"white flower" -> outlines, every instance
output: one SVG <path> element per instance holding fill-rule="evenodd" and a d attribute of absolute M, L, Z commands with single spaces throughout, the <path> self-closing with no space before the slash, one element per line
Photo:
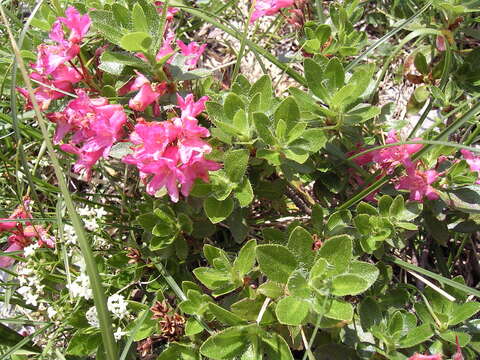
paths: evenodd
<path fill-rule="evenodd" d="M 103 218 L 107 213 L 103 207 L 99 208 L 97 208 L 96 211 L 96 216 L 99 218 Z"/>
<path fill-rule="evenodd" d="M 108 310 L 114 314 L 114 315 L 120 319 L 124 317 L 128 314 L 127 307 L 128 304 L 123 296 L 119 294 L 114 294 L 109 297 L 107 303 Z"/>
<path fill-rule="evenodd" d="M 92 218 L 90 219 L 84 220 L 85 228 L 91 231 L 94 231 L 98 229 L 99 227 L 98 223 L 96 218 Z"/>
<path fill-rule="evenodd" d="M 47 309 L 47 314 L 50 319 L 53 319 L 57 313 L 57 311 L 52 307 L 50 305 Z"/>
<path fill-rule="evenodd" d="M 70 291 L 71 292 L 73 297 L 82 297 L 86 299 L 86 300 L 90 299 L 94 296 L 90 287 L 90 282 L 88 277 L 85 273 L 81 273 L 70 285 L 67 285 L 67 287 Z"/>
<path fill-rule="evenodd" d="M 119 326 L 118 328 L 114 334 L 114 337 L 116 341 L 120 340 L 123 336 L 127 334 L 127 332 L 122 331 L 122 330 Z"/>
<path fill-rule="evenodd" d="M 100 327 L 99 323 L 97 310 L 95 306 L 92 306 L 86 313 L 86 317 L 87 321 L 92 327 L 96 327 L 98 328 Z"/>
<path fill-rule="evenodd" d="M 23 286 L 19 288 L 18 287 L 17 291 L 24 299 L 26 304 L 29 304 L 33 306 L 37 306 L 38 304 L 38 299 L 39 295 L 34 293 L 32 288 L 28 286 Z"/>
<path fill-rule="evenodd" d="M 34 243 L 24 248 L 24 253 L 25 257 L 29 257 L 33 255 L 36 252 L 34 251 L 40 247 L 38 243 Z"/>

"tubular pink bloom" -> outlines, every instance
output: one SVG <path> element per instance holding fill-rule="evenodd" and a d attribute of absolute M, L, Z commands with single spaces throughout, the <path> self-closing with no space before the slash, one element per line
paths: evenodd
<path fill-rule="evenodd" d="M 407 359 L 408 360 L 442 360 L 442 355 L 438 354 L 434 355 L 423 355 L 416 353 L 415 354 Z"/>
<path fill-rule="evenodd" d="M 439 199 L 436 190 L 430 185 L 438 179 L 439 175 L 435 170 L 428 170 L 424 172 L 413 167 L 409 167 L 405 170 L 407 171 L 407 175 L 401 178 L 395 186 L 396 190 L 402 189 L 410 191 L 410 200 L 415 201 L 422 202 L 425 196 L 426 197 L 431 200 Z"/>
<path fill-rule="evenodd" d="M 109 104 L 108 100 L 104 98 L 89 98 L 85 91 L 79 89 L 77 92 L 78 97 L 70 102 L 67 106 L 64 111 L 51 114 L 48 115 L 49 119 L 57 124 L 57 126 L 54 138 L 54 142 L 58 144 L 69 132 L 74 132 L 69 143 L 61 145 L 61 150 L 79 156 L 74 166 L 74 172 L 86 174 L 88 180 L 91 176 L 93 165 L 102 157 L 107 158 L 111 148 L 115 143 L 122 139 L 124 135 L 123 126 L 127 122 L 127 117 L 121 105 Z M 82 145 L 78 147 L 75 145 Z"/>
<path fill-rule="evenodd" d="M 469 166 L 472 172 L 477 172 L 477 176 L 478 174 L 480 177 L 480 156 L 476 156 L 470 151 L 465 149 L 461 149 L 461 153 Z M 479 179 L 475 182 L 480 185 L 480 179 Z"/>
<path fill-rule="evenodd" d="M 156 101 L 159 97 L 165 93 L 167 85 L 165 82 L 158 84 L 152 84 L 145 76 L 138 72 L 137 73 L 137 78 L 131 84 L 129 83 L 120 89 L 122 93 L 133 91 L 140 89 L 134 98 L 130 99 L 129 103 L 129 107 L 137 111 L 144 111 L 148 106 Z M 128 85 L 128 87 L 124 89 L 123 88 Z"/>
<path fill-rule="evenodd" d="M 183 163 L 189 163 L 193 156 L 199 154 L 201 155 L 210 153 L 212 148 L 209 144 L 200 138 L 192 137 L 188 138 L 179 139 L 177 145 L 179 150 L 179 154 L 180 158 Z"/>
<path fill-rule="evenodd" d="M 0 232 L 5 231 L 12 234 L 8 237 L 8 246 L 5 252 L 11 252 L 23 250 L 27 246 L 33 243 L 33 239 L 36 238 L 40 246 L 45 245 L 49 247 L 55 247 L 55 240 L 53 236 L 48 235 L 46 230 L 41 225 L 33 225 L 28 221 L 10 221 L 8 222 L 4 221 L 0 223 Z M 23 200 L 23 204 L 17 207 L 7 220 L 24 219 L 29 219 L 32 217 L 30 213 L 30 199 L 26 196 Z M 0 267 L 7 267 L 12 265 L 15 261 L 15 259 L 7 256 L 2 256 L 0 259 Z"/>
<path fill-rule="evenodd" d="M 261 17 L 266 15 L 269 16 L 273 15 L 279 12 L 281 9 L 289 7 L 294 4 L 294 0 L 257 0 L 254 11 L 251 18 L 250 23 L 252 23 Z"/>
<path fill-rule="evenodd" d="M 182 166 L 181 169 L 184 175 L 184 179 L 182 183 L 181 191 L 184 196 L 188 196 L 194 183 L 195 179 L 200 178 L 205 182 L 209 182 L 209 177 L 208 172 L 218 170 L 222 167 L 221 164 L 215 162 L 210 160 L 207 160 L 200 156 L 195 156 L 197 157 L 191 159 L 189 163 Z"/>
<path fill-rule="evenodd" d="M 172 48 L 172 44 L 175 37 L 175 33 L 171 30 L 169 29 L 161 47 L 158 52 L 156 56 L 156 60 L 159 61 L 164 57 L 168 55 L 172 54 L 176 51 Z M 170 62 L 174 59 L 172 57 L 168 59 L 167 63 L 172 63 Z"/>
<path fill-rule="evenodd" d="M 410 156 L 415 153 L 422 148 L 423 144 L 409 144 L 405 145 L 400 145 L 392 147 L 381 149 L 377 151 L 373 152 L 372 160 L 377 163 L 383 169 L 388 173 L 386 174 L 391 174 L 398 165 L 402 164 L 407 167 L 413 166 L 412 165 L 410 158 Z M 393 130 L 388 133 L 388 136 L 386 142 L 388 144 L 399 142 L 399 140 L 394 130 Z"/>
<path fill-rule="evenodd" d="M 205 110 L 205 103 L 209 100 L 208 96 L 204 96 L 195 102 L 192 94 L 188 94 L 184 99 L 177 93 L 177 99 L 178 105 L 182 111 L 182 117 L 195 117 L 201 113 Z"/>
<path fill-rule="evenodd" d="M 136 149 L 135 158 L 138 160 L 142 160 L 146 159 L 148 161 L 151 159 L 156 160 L 162 157 L 163 152 L 165 151 L 168 145 L 177 139 L 178 129 L 170 122 L 165 121 L 163 122 L 146 122 L 144 119 L 140 118 L 135 126 L 135 131 L 130 136 L 130 141 L 136 145 L 140 145 Z"/>
<path fill-rule="evenodd" d="M 52 73 L 61 65 L 73 59 L 79 53 L 80 49 L 78 45 L 67 46 L 59 45 L 52 45 L 40 44 L 37 49 L 38 53 L 37 62 L 32 66 L 34 70 L 38 71 L 41 75 L 47 75 Z"/>
<path fill-rule="evenodd" d="M 7 249 L 3 252 L 11 252 L 23 250 L 25 246 L 28 246 L 28 244 L 24 246 L 20 243 L 16 241 L 10 241 L 9 239 L 9 245 Z M 15 259 L 11 257 L 7 256 L 0 256 L 0 267 L 6 268 L 11 266 L 15 261 Z"/>
<path fill-rule="evenodd" d="M 54 41 L 60 44 L 64 44 L 66 43 L 65 36 L 62 26 L 62 22 L 60 20 L 56 20 L 53 24 L 51 30 L 49 34 L 49 38 Z"/>
<path fill-rule="evenodd" d="M 461 152 L 463 156 L 467 162 L 470 167 L 471 170 L 474 171 L 479 172 L 480 170 L 480 156 L 476 156 L 470 151 L 465 149 L 461 149 Z"/>
<path fill-rule="evenodd" d="M 167 10 L 167 21 L 171 21 L 176 13 L 179 12 L 179 9 L 174 7 L 168 7 Z M 163 11 L 163 2 L 161 1 L 155 1 L 154 3 L 157 8 L 157 11 L 161 14 Z"/>
<path fill-rule="evenodd" d="M 207 45 L 206 43 L 200 46 L 197 42 L 192 42 L 187 45 L 181 41 L 177 39 L 177 44 L 181 50 L 181 54 L 190 58 L 186 61 L 186 65 L 188 65 L 190 69 L 195 68 L 197 64 L 197 63 L 205 49 Z"/>
<path fill-rule="evenodd" d="M 74 43 L 79 43 L 87 33 L 91 24 L 91 19 L 87 14 L 81 15 L 73 6 L 69 6 L 65 12 L 66 17 L 60 17 L 59 20 L 71 30 L 71 32 L 68 40 Z"/>

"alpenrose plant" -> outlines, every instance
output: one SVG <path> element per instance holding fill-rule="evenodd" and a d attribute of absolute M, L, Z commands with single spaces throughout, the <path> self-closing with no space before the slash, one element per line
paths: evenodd
<path fill-rule="evenodd" d="M 405 126 L 390 115 L 391 104 L 376 102 L 383 71 L 381 55 L 368 48 L 365 35 L 354 29 L 370 8 L 358 0 L 335 2 L 318 14 L 307 1 L 259 0 L 246 4 L 245 28 L 254 25 L 252 37 L 259 36 L 263 22 L 283 24 L 302 47 L 295 60 L 302 74 L 269 56 L 267 43 L 265 50 L 211 16 L 224 10 L 226 18 L 239 15 L 229 2 L 132 1 L 43 4 L 33 20 L 42 37 L 24 45 L 22 54 L 30 61 L 29 77 L 35 85 L 33 96 L 51 126 L 51 138 L 63 160 L 88 235 L 102 281 L 121 359 L 195 360 L 377 359 L 411 360 L 476 359 L 480 351 L 478 285 L 480 275 L 476 258 L 480 205 L 480 157 L 474 145 L 478 140 L 478 76 L 473 69 L 479 55 L 460 35 L 472 28 L 471 12 L 480 10 L 472 3 L 464 6 L 454 1 L 438 1 L 409 15 L 418 22 L 412 36 L 421 36 L 405 67 L 405 78 L 414 87 L 407 114 L 419 114 L 419 125 Z M 0 220 L 0 234 L 5 241 L 0 263 L 5 272 L 5 319 L 0 319 L 0 343 L 12 352 L 28 350 L 30 358 L 63 357 L 68 359 L 112 357 L 105 351 L 93 291 L 73 228 L 67 220 L 56 194 L 44 191 L 50 184 L 38 176 L 39 189 L 17 196 Z M 276 89 L 280 80 L 267 74 L 252 80 L 247 72 L 227 81 L 217 81 L 213 69 L 202 69 L 208 45 L 188 40 L 197 21 L 209 22 L 235 37 L 259 58 L 265 57 L 298 81 L 286 91 Z M 31 94 L 20 84 L 16 86 L 26 112 L 32 109 Z M 439 120 L 428 129 L 418 130 L 435 109 Z M 55 211 L 55 221 L 44 225 L 44 208 Z M 432 24 L 427 8 L 443 23 Z M 40 197 L 44 201 L 32 202 L 30 193 Z"/>

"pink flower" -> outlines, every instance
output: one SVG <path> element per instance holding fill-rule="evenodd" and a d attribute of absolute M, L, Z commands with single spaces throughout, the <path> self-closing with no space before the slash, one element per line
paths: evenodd
<path fill-rule="evenodd" d="M 193 94 L 189 94 L 184 98 L 177 94 L 177 99 L 178 105 L 182 112 L 182 118 L 186 117 L 193 118 L 197 116 L 205 110 L 205 103 L 209 100 L 208 96 L 201 97 L 198 101 L 194 102 Z M 208 134 L 204 136 L 209 136 Z"/>
<path fill-rule="evenodd" d="M 195 102 L 191 94 L 184 99 L 177 95 L 178 102 L 182 112 L 180 117 L 161 122 L 148 122 L 140 118 L 135 126 L 135 130 L 130 136 L 130 140 L 133 144 L 133 153 L 126 156 L 122 159 L 123 162 L 134 165 L 139 169 L 141 179 L 147 183 L 147 192 L 152 195 L 165 186 L 172 201 L 177 202 L 179 198 L 179 185 L 183 195 L 187 197 L 196 178 L 208 181 L 208 172 L 217 170 L 222 166 L 215 162 L 204 159 L 204 155 L 211 151 L 211 146 L 201 138 L 209 135 L 208 130 L 198 125 L 198 121 L 195 117 L 203 111 L 207 97 Z"/>
<path fill-rule="evenodd" d="M 181 50 L 181 54 L 187 57 L 189 57 L 187 61 L 186 60 L 186 65 L 188 65 L 190 69 L 195 68 L 200 57 L 204 51 L 207 45 L 206 43 L 200 46 L 197 42 L 192 42 L 187 45 L 181 41 L 177 39 L 177 44 Z"/>
<path fill-rule="evenodd" d="M 480 156 L 476 156 L 470 151 L 465 149 L 461 149 L 461 152 L 472 172 L 477 172 L 478 175 L 480 175 Z M 480 179 L 478 179 L 476 183 L 480 185 Z"/>
<path fill-rule="evenodd" d="M 71 32 L 68 40 L 74 43 L 80 43 L 88 31 L 91 24 L 91 19 L 87 14 L 81 15 L 73 6 L 69 6 L 65 12 L 66 17 L 60 17 L 59 20 L 66 26 L 71 30 Z"/>
<path fill-rule="evenodd" d="M 266 15 L 268 16 L 273 15 L 280 11 L 281 9 L 289 7 L 294 4 L 294 0 L 257 0 L 254 11 L 251 18 L 250 23 L 252 23 L 259 18 Z"/>
<path fill-rule="evenodd" d="M 163 41 L 162 46 L 159 50 L 156 56 L 156 60 L 159 61 L 166 56 L 174 53 L 175 52 L 173 48 L 172 49 L 172 44 L 175 37 L 175 33 L 171 30 L 169 29 L 166 36 Z M 174 59 L 172 57 L 168 59 L 167 63 L 172 63 L 170 62 Z"/>
<path fill-rule="evenodd" d="M 38 225 L 33 225 L 28 221 L 12 221 L 16 219 L 31 219 L 32 217 L 30 213 L 30 202 L 29 198 L 25 197 L 22 205 L 19 206 L 10 216 L 7 221 L 0 222 L 0 232 L 7 232 L 11 234 L 8 238 L 8 248 L 3 252 L 9 252 L 20 251 L 31 244 L 32 244 L 34 238 L 38 238 L 38 243 L 41 247 L 45 245 L 52 248 L 55 246 L 55 241 L 54 237 L 50 236 L 42 226 Z M 0 256 L 0 267 L 9 267 L 15 262 L 14 258 L 7 256 Z M 0 219 L 1 220 L 6 220 L 8 219 Z"/>
<path fill-rule="evenodd" d="M 406 168 L 407 175 L 401 178 L 395 186 L 396 190 L 402 189 L 411 191 L 410 192 L 409 200 L 415 201 L 422 202 L 425 196 L 426 197 L 431 200 L 435 200 L 439 197 L 435 189 L 430 185 L 436 181 L 439 175 L 435 170 L 431 170 L 423 171 L 417 169 L 412 166 Z"/>
<path fill-rule="evenodd" d="M 416 353 L 415 354 L 407 359 L 408 360 L 442 360 L 442 356 L 438 354 L 434 355 L 423 355 Z"/>
<path fill-rule="evenodd" d="M 169 21 L 173 20 L 174 15 L 179 11 L 179 9 L 174 7 L 168 7 L 167 10 L 167 16 L 166 20 Z M 158 13 L 160 13 L 160 15 L 163 11 L 163 6 L 164 6 L 162 1 L 155 1 L 154 3 L 157 8 Z"/>
<path fill-rule="evenodd" d="M 122 95 L 126 94 L 130 92 L 139 90 L 137 94 L 129 101 L 129 107 L 134 110 L 139 111 L 144 111 L 149 105 L 153 103 L 162 95 L 166 92 L 167 85 L 165 82 L 152 84 L 144 75 L 136 71 L 137 76 L 134 80 L 129 82 L 120 89 L 119 90 L 119 94 Z"/>
<path fill-rule="evenodd" d="M 410 158 L 411 155 L 415 153 L 422 148 L 423 144 L 407 144 L 405 145 L 400 145 L 392 147 L 385 148 L 374 152 L 373 155 L 372 160 L 377 163 L 382 169 L 386 170 L 387 174 L 391 174 L 398 165 L 402 164 L 407 167 L 412 165 Z M 389 144 L 400 142 L 399 141 L 394 129 L 388 133 L 386 143 Z"/>
<path fill-rule="evenodd" d="M 70 142 L 61 146 L 61 150 L 77 155 L 79 158 L 74 166 L 74 171 L 78 173 L 85 172 L 88 180 L 91 175 L 91 170 L 94 164 L 102 157 L 107 158 L 112 146 L 124 136 L 123 125 L 127 122 L 127 117 L 121 105 L 113 104 L 109 104 L 108 100 L 104 98 L 89 98 L 87 94 L 84 90 L 77 90 L 78 97 L 70 102 L 62 112 L 54 113 L 49 115 L 49 119 L 58 124 L 54 138 L 54 143 L 58 144 L 69 132 L 73 132 Z"/>
<path fill-rule="evenodd" d="M 209 182 L 209 171 L 215 171 L 221 169 L 221 164 L 217 163 L 213 161 L 204 159 L 203 156 L 197 155 L 195 157 L 191 157 L 188 163 L 182 166 L 181 170 L 184 176 L 181 191 L 184 196 L 188 196 L 194 183 L 194 181 L 198 178 L 205 182 Z"/>

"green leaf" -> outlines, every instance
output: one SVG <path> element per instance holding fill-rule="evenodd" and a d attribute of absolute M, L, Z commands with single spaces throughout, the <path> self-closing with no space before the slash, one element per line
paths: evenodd
<path fill-rule="evenodd" d="M 283 295 L 284 294 L 284 290 L 283 285 L 272 281 L 267 281 L 259 286 L 258 288 L 258 292 L 263 295 L 270 298 L 275 299 Z"/>
<path fill-rule="evenodd" d="M 405 208 L 404 200 L 403 196 L 399 195 L 393 200 L 393 201 L 390 207 L 389 212 L 389 216 L 395 218 L 396 218 L 402 213 Z"/>
<path fill-rule="evenodd" d="M 359 276 L 352 274 L 345 274 L 339 275 L 334 277 L 332 283 L 332 293 L 337 296 L 354 295 L 359 294 L 363 292 L 368 288 L 368 284 L 366 280 Z"/>
<path fill-rule="evenodd" d="M 286 133 L 289 133 L 294 126 L 299 122 L 300 118 L 300 111 L 296 102 L 293 97 L 288 97 L 282 101 L 276 110 L 274 116 L 275 122 L 277 123 L 281 120 L 285 121 L 286 127 Z"/>
<path fill-rule="evenodd" d="M 308 87 L 313 93 L 317 97 L 327 103 L 329 103 L 330 97 L 329 93 L 320 80 L 323 78 L 323 70 L 321 66 L 317 64 L 314 60 L 306 58 L 304 63 L 304 67 L 306 82 L 307 80 Z"/>
<path fill-rule="evenodd" d="M 428 75 L 429 71 L 428 65 L 425 57 L 422 52 L 418 52 L 415 57 L 414 62 L 415 67 L 418 72 L 424 75 Z"/>
<path fill-rule="evenodd" d="M 253 115 L 254 124 L 258 135 L 265 143 L 269 145 L 273 145 L 277 143 L 277 141 L 270 128 L 271 124 L 270 119 L 263 113 L 256 112 Z"/>
<path fill-rule="evenodd" d="M 176 237 L 175 235 L 171 236 L 161 236 L 163 237 L 157 236 L 152 236 L 149 243 L 149 249 L 152 251 L 160 250 L 166 248 L 171 245 L 174 241 Z"/>
<path fill-rule="evenodd" d="M 243 101 L 239 96 L 234 93 L 229 93 L 225 99 L 224 106 L 224 112 L 227 117 L 231 120 L 233 121 L 235 114 L 240 110 L 245 110 L 245 105 Z"/>
<path fill-rule="evenodd" d="M 263 112 L 268 111 L 271 107 L 273 92 L 272 87 L 272 83 L 270 78 L 268 75 L 264 75 L 258 79 L 252 86 L 249 91 L 249 95 L 253 98 L 254 95 L 259 94 L 260 96 L 260 104 L 256 110 Z"/>
<path fill-rule="evenodd" d="M 452 344 L 456 345 L 456 340 L 458 336 L 459 346 L 463 347 L 469 344 L 472 338 L 470 334 L 459 331 L 444 331 L 446 332 L 441 332 L 439 335 L 442 339 L 451 343 Z"/>
<path fill-rule="evenodd" d="M 310 305 L 306 300 L 298 297 L 292 296 L 288 296 L 281 299 L 277 304 L 275 311 L 278 321 L 282 324 L 295 326 L 303 324 L 309 313 Z"/>
<path fill-rule="evenodd" d="M 198 280 L 208 288 L 212 290 L 218 288 L 222 287 L 230 282 L 230 277 L 228 273 L 221 270 L 205 267 L 200 267 L 193 270 L 194 275 L 198 278 Z"/>
<path fill-rule="evenodd" d="M 132 24 L 135 31 L 140 32 L 148 33 L 149 31 L 146 17 L 142 7 L 139 3 L 135 3 L 132 10 Z"/>
<path fill-rule="evenodd" d="M 336 58 L 332 58 L 328 63 L 324 71 L 323 78 L 327 80 L 327 87 L 330 92 L 334 92 L 344 86 L 345 82 L 345 75 L 343 67 L 339 60 Z"/>
<path fill-rule="evenodd" d="M 89 15 L 92 21 L 92 27 L 96 30 L 109 41 L 116 45 L 120 45 L 120 41 L 124 34 L 119 26 L 115 26 L 116 22 L 114 17 L 112 13 L 107 11 L 99 10 L 89 11 Z"/>
<path fill-rule="evenodd" d="M 123 27 L 129 29 L 131 28 L 131 20 L 130 11 L 122 5 L 118 3 L 113 3 L 112 6 L 112 10 L 116 23 L 121 25 Z"/>
<path fill-rule="evenodd" d="M 124 35 L 120 41 L 120 46 L 126 50 L 134 52 L 139 51 L 147 53 L 152 43 L 152 39 L 150 35 L 144 32 L 135 32 Z"/>
<path fill-rule="evenodd" d="M 297 262 L 294 256 L 287 247 L 280 245 L 257 245 L 256 252 L 257 260 L 261 270 L 270 280 L 283 283 L 287 282 L 290 275 L 297 267 Z"/>
<path fill-rule="evenodd" d="M 208 306 L 210 311 L 215 317 L 216 319 L 224 324 L 231 326 L 239 325 L 245 323 L 245 321 L 234 313 L 227 310 L 212 302 L 210 302 Z"/>
<path fill-rule="evenodd" d="M 309 269 L 313 264 L 315 256 L 313 249 L 313 239 L 310 233 L 302 227 L 298 226 L 291 233 L 288 242 L 287 246 L 292 252 L 295 256 L 300 266 Z"/>
<path fill-rule="evenodd" d="M 125 66 L 130 66 L 142 70 L 148 69 L 148 64 L 141 60 L 127 53 L 112 52 L 106 51 L 101 55 L 100 60 L 100 64 L 99 68 L 104 71 L 114 75 L 121 75 L 123 70 L 124 70 Z M 120 144 L 130 144 L 128 143 L 117 143 Z"/>
<path fill-rule="evenodd" d="M 439 193 L 440 197 L 448 206 L 459 210 L 467 213 L 471 213 L 476 214 L 480 213 L 480 185 L 472 185 L 445 191 Z"/>
<path fill-rule="evenodd" d="M 328 274 L 333 275 L 342 273 L 346 271 L 351 261 L 352 255 L 352 240 L 350 236 L 346 235 L 338 235 L 326 240 L 325 242 L 318 252 L 318 256 L 325 259 L 332 268 L 329 267 Z"/>
<path fill-rule="evenodd" d="M 97 329 L 95 331 L 80 329 L 73 336 L 70 340 L 66 353 L 69 355 L 83 356 L 87 356 L 95 352 L 102 340 Z"/>
<path fill-rule="evenodd" d="M 302 139 L 307 140 L 309 143 L 309 152 L 311 153 L 315 153 L 317 152 L 324 147 L 328 140 L 323 130 L 319 129 L 307 129 L 302 135 Z"/>
<path fill-rule="evenodd" d="M 167 348 L 163 350 L 156 360 L 200 360 L 200 357 L 196 348 L 181 344 L 177 343 L 169 343 Z"/>
<path fill-rule="evenodd" d="M 252 187 L 250 181 L 247 177 L 245 177 L 235 190 L 234 196 L 239 202 L 240 207 L 244 208 L 248 206 L 253 201 L 254 197 L 254 195 Z"/>
<path fill-rule="evenodd" d="M 191 336 L 200 333 L 204 330 L 203 326 L 193 317 L 190 318 L 189 317 L 185 325 L 185 335 L 187 336 Z"/>
<path fill-rule="evenodd" d="M 469 302 L 459 305 L 455 304 L 453 313 L 448 322 L 448 326 L 453 326 L 465 321 L 475 315 L 480 309 L 480 303 L 476 302 Z"/>
<path fill-rule="evenodd" d="M 225 171 L 230 180 L 231 181 L 237 183 L 241 181 L 245 174 L 248 164 L 250 154 L 248 150 L 244 149 L 240 149 L 236 150 L 231 150 L 225 153 L 224 167 Z"/>
<path fill-rule="evenodd" d="M 408 348 L 422 343 L 426 341 L 431 338 L 434 334 L 433 330 L 429 324 L 423 324 L 409 331 L 406 336 L 402 338 L 398 346 L 400 348 Z"/>
<path fill-rule="evenodd" d="M 359 306 L 359 316 L 362 327 L 366 332 L 373 326 L 380 324 L 382 320 L 382 316 L 380 308 L 377 301 L 371 297 L 367 297 L 363 299 Z"/>
<path fill-rule="evenodd" d="M 368 288 L 372 286 L 375 282 L 379 276 L 379 272 L 378 268 L 374 265 L 366 262 L 358 261 L 352 261 L 348 272 L 359 276 L 367 282 Z"/>
<path fill-rule="evenodd" d="M 289 347 L 284 338 L 277 333 L 273 333 L 263 332 L 262 343 L 263 341 L 264 349 L 270 359 L 281 360 L 294 360 Z"/>
<path fill-rule="evenodd" d="M 288 290 L 289 294 L 297 297 L 304 298 L 311 298 L 311 291 L 308 283 L 307 278 L 308 273 L 300 269 L 296 269 L 291 275 L 288 280 L 287 285 Z"/>
<path fill-rule="evenodd" d="M 211 197 L 210 197 L 205 200 L 204 205 L 205 212 L 207 216 L 213 224 L 219 223 L 224 220 L 232 213 L 234 206 L 234 200 L 230 197 L 222 201 L 216 199 Z"/>
<path fill-rule="evenodd" d="M 201 346 L 200 349 L 201 354 L 211 359 L 218 360 L 230 360 L 243 354 L 249 344 L 249 338 L 253 332 L 259 331 L 256 324 L 246 326 L 238 326 L 230 327 L 209 337 Z"/>
<path fill-rule="evenodd" d="M 242 247 L 238 254 L 238 256 L 235 260 L 233 265 L 233 269 L 238 272 L 239 276 L 243 276 L 249 272 L 252 268 L 255 263 L 255 250 L 257 243 L 255 239 L 251 239 Z"/>
<path fill-rule="evenodd" d="M 353 307 L 350 303 L 343 301 L 335 299 L 333 299 L 331 305 L 329 309 L 325 315 L 326 316 L 331 319 L 339 320 L 344 321 L 351 321 L 353 317 Z"/>

